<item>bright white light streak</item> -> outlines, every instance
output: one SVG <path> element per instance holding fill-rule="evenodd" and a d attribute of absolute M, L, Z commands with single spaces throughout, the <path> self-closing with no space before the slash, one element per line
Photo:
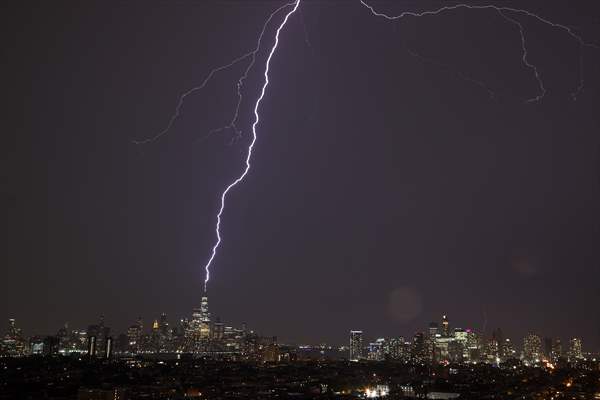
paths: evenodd
<path fill-rule="evenodd" d="M 271 13 L 263 25 L 261 32 L 258 38 L 256 46 L 253 50 L 242 55 L 236 58 L 227 64 L 212 69 L 201 84 L 186 91 L 180 96 L 176 107 L 166 127 L 156 135 L 142 140 L 132 140 L 135 145 L 151 143 L 157 140 L 170 131 L 174 123 L 181 114 L 181 110 L 186 99 L 190 95 L 204 88 L 210 81 L 216 73 L 230 68 L 241 61 L 251 57 L 251 61 L 240 78 L 237 83 L 237 93 L 238 99 L 234 114 L 229 124 L 223 127 L 211 130 L 207 136 L 224 130 L 231 129 L 235 130 L 237 137 L 241 134 L 236 125 L 242 100 L 243 100 L 241 90 L 244 82 L 255 63 L 256 59 L 256 55 L 260 49 L 261 42 L 267 27 L 274 17 L 278 13 L 285 8 L 296 4 L 292 2 L 283 5 Z"/>
<path fill-rule="evenodd" d="M 420 17 L 438 15 L 445 12 L 463 8 L 474 10 L 494 10 L 500 14 L 504 19 L 516 25 L 519 29 L 521 39 L 522 55 L 522 61 L 525 66 L 533 71 L 534 75 L 539 86 L 540 94 L 535 97 L 528 100 L 528 102 L 536 102 L 543 98 L 546 92 L 541 76 L 538 69 L 535 65 L 528 61 L 528 53 L 525 44 L 524 28 L 521 23 L 506 14 L 510 12 L 527 16 L 536 20 L 544 24 L 564 31 L 570 36 L 578 42 L 580 51 L 579 66 L 579 85 L 572 94 L 573 99 L 576 99 L 578 94 L 583 90 L 584 86 L 583 61 L 582 51 L 584 47 L 591 47 L 596 49 L 600 49 L 598 45 L 585 42 L 583 38 L 566 25 L 553 22 L 534 13 L 523 9 L 493 5 L 479 5 L 457 4 L 450 6 L 441 7 L 435 10 L 431 10 L 420 12 L 405 11 L 397 15 L 389 15 L 378 11 L 364 0 L 359 0 L 362 5 L 369 9 L 372 14 L 392 21 L 399 20 L 407 16 Z"/>
<path fill-rule="evenodd" d="M 260 104 L 265 96 L 266 90 L 269 84 L 269 69 L 271 60 L 279 44 L 279 36 L 281 31 L 287 23 L 290 16 L 295 13 L 299 6 L 301 0 L 298 0 L 293 3 L 293 8 L 286 15 L 276 32 L 274 44 L 269 53 L 265 63 L 264 82 L 259 96 L 255 104 L 254 109 L 255 120 L 252 125 L 252 138 L 245 161 L 246 166 L 241 175 L 225 188 L 221 196 L 221 202 L 219 211 L 217 215 L 217 220 L 215 232 L 217 240 L 212 249 L 211 255 L 205 266 L 205 273 L 206 271 L 204 286 L 205 292 L 210 278 L 210 267 L 216 256 L 217 251 L 220 246 L 222 239 L 220 231 L 220 227 L 223 213 L 225 208 L 226 198 L 231 189 L 232 189 L 244 180 L 251 167 L 251 160 L 253 149 L 257 139 L 257 133 L 256 128 L 260 120 L 259 112 L 258 112 Z"/>

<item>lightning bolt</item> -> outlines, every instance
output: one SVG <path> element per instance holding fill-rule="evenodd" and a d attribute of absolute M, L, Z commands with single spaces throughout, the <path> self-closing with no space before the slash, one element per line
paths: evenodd
<path fill-rule="evenodd" d="M 367 8 L 374 16 L 383 18 L 392 21 L 399 20 L 408 16 L 419 17 L 432 16 L 459 9 L 480 10 L 492 10 L 498 13 L 502 18 L 518 27 L 521 40 L 522 57 L 521 59 L 523 64 L 532 71 L 538 84 L 540 93 L 534 97 L 530 98 L 527 102 L 536 102 L 542 99 L 546 95 L 546 90 L 540 73 L 537 67 L 528 60 L 528 53 L 523 25 L 515 19 L 507 15 L 508 13 L 519 14 L 535 19 L 544 24 L 564 31 L 578 43 L 580 55 L 579 60 L 579 85 L 571 95 L 575 100 L 584 87 L 583 60 L 583 48 L 588 47 L 600 49 L 598 45 L 586 42 L 581 36 L 576 33 L 568 26 L 551 21 L 541 16 L 526 10 L 509 7 L 490 5 L 477 5 L 459 4 L 441 7 L 435 10 L 431 10 L 420 12 L 405 11 L 397 15 L 390 15 L 378 11 L 364 0 L 359 0 L 361 4 Z"/>
<path fill-rule="evenodd" d="M 276 15 L 282 10 L 295 4 L 292 2 L 283 5 L 271 13 L 264 24 L 258 39 L 255 50 L 251 54 L 251 61 L 242 75 L 238 80 L 237 85 L 237 94 L 238 98 L 233 117 L 228 124 L 222 127 L 211 130 L 207 136 L 217 133 L 232 129 L 235 133 L 233 140 L 240 138 L 242 134 L 241 130 L 236 126 L 243 98 L 241 91 L 244 82 L 247 78 L 249 73 L 255 64 L 256 60 L 256 54 L 260 49 L 262 40 L 267 27 L 275 15 Z"/>
<path fill-rule="evenodd" d="M 185 100 L 188 96 L 204 88 L 216 73 L 232 67 L 243 60 L 251 59 L 237 82 L 237 103 L 232 117 L 228 124 L 210 131 L 208 135 L 232 129 L 235 133 L 234 139 L 240 137 L 242 133 L 237 124 L 240 108 L 243 102 L 242 90 L 246 79 L 256 63 L 257 55 L 260 49 L 267 28 L 273 19 L 280 11 L 291 7 L 276 30 L 274 37 L 274 43 L 267 56 L 264 69 L 264 82 L 254 105 L 254 120 L 251 127 L 252 135 L 245 159 L 245 167 L 239 176 L 228 185 L 221 194 L 219 211 L 216 216 L 216 224 L 215 228 L 216 240 L 211 250 L 209 259 L 204 266 L 205 271 L 204 290 L 206 291 L 210 278 L 210 268 L 216 257 L 219 248 L 222 242 L 221 229 L 221 224 L 228 194 L 234 188 L 244 180 L 251 168 L 253 150 L 257 140 L 257 127 L 260 121 L 259 109 L 269 84 L 269 71 L 271 60 L 279 45 L 279 36 L 289 19 L 299 8 L 301 0 L 297 0 L 285 4 L 278 8 L 270 14 L 263 26 L 254 49 L 248 52 L 226 64 L 213 69 L 201 84 L 187 91 L 180 96 L 174 113 L 171 117 L 166 127 L 154 137 L 134 142 L 140 144 L 153 142 L 169 132 L 179 116 Z M 460 9 L 479 10 L 490 10 L 494 11 L 507 22 L 516 26 L 520 35 L 521 53 L 521 61 L 525 67 L 531 70 L 538 84 L 539 94 L 526 101 L 535 102 L 542 100 L 546 93 L 546 89 L 541 74 L 536 65 L 529 61 L 524 25 L 514 17 L 517 15 L 532 18 L 544 24 L 564 31 L 579 44 L 579 83 L 572 95 L 575 100 L 584 87 L 583 60 L 583 49 L 589 47 L 600 49 L 598 45 L 586 42 L 583 38 L 566 25 L 553 22 L 527 10 L 493 5 L 476 5 L 458 4 L 422 12 L 405 11 L 398 15 L 392 16 L 378 11 L 364 0 L 359 0 L 374 16 L 394 21 L 410 16 L 415 17 L 433 16 Z M 486 89 L 492 98 L 494 93 L 482 82 L 460 73 L 456 73 L 460 78 L 478 85 Z M 411 55 L 445 68 L 449 67 L 423 57 L 409 50 Z M 311 48 L 304 22 L 302 21 L 304 28 L 305 40 L 307 44 Z"/>
<path fill-rule="evenodd" d="M 502 11 L 498 9 L 498 13 L 506 20 L 513 23 L 518 27 L 520 36 L 522 53 L 522 57 L 521 59 L 523 64 L 533 71 L 534 76 L 539 85 L 540 93 L 536 96 L 527 100 L 527 102 L 534 102 L 538 101 L 544 97 L 546 93 L 545 87 L 537 66 L 529 62 L 523 25 L 519 22 L 513 18 L 509 17 Z M 583 76 L 580 76 L 580 83 L 579 87 L 582 88 L 583 86 Z M 571 94 L 575 97 L 577 95 Z"/>
<path fill-rule="evenodd" d="M 217 240 L 212 249 L 210 258 L 205 265 L 205 273 L 206 271 L 204 286 L 205 292 L 210 278 L 210 267 L 216 256 L 217 252 L 222 240 L 220 228 L 222 217 L 225 207 L 226 200 L 228 193 L 244 179 L 248 173 L 251 167 L 250 163 L 254 146 L 257 139 L 257 133 L 256 128 L 260 120 L 259 112 L 258 111 L 261 103 L 265 95 L 269 82 L 269 69 L 271 60 L 279 44 L 279 36 L 281 31 L 285 26 L 290 16 L 295 13 L 299 6 L 301 0 L 296 0 L 295 2 L 282 7 L 285 7 L 293 5 L 293 7 L 285 16 L 282 22 L 277 29 L 273 46 L 270 51 L 266 60 L 264 74 L 264 83 L 254 106 L 254 114 L 255 118 L 252 127 L 252 139 L 249 145 L 245 162 L 246 166 L 241 175 L 226 187 L 221 196 L 220 208 L 217 217 L 216 229 L 215 230 Z"/>
<path fill-rule="evenodd" d="M 182 108 L 186 98 L 190 95 L 204 88 L 216 73 L 231 67 L 254 54 L 256 50 L 247 53 L 235 59 L 229 63 L 212 69 L 210 72 L 201 84 L 192 88 L 180 95 L 177 105 L 166 127 L 156 135 L 142 140 L 132 140 L 132 143 L 137 145 L 146 144 L 156 141 L 169 132 L 175 122 L 181 114 L 181 108 Z"/>
<path fill-rule="evenodd" d="M 228 69 L 240 62 L 246 59 L 251 58 L 250 62 L 238 80 L 237 85 L 237 102 L 233 117 L 228 124 L 222 127 L 210 130 L 207 136 L 230 129 L 234 130 L 237 137 L 241 136 L 241 132 L 236 125 L 241 105 L 243 99 L 241 90 L 244 82 L 247 78 L 256 61 L 256 56 L 260 49 L 262 39 L 268 26 L 274 17 L 282 10 L 295 4 L 294 1 L 281 6 L 271 13 L 263 25 L 254 50 L 248 52 L 221 66 L 212 69 L 201 84 L 190 89 L 180 95 L 175 110 L 164 129 L 154 136 L 141 140 L 132 140 L 132 143 L 137 145 L 150 143 L 156 141 L 169 132 L 176 120 L 180 117 L 182 108 L 187 97 L 194 93 L 203 89 L 218 72 Z"/>

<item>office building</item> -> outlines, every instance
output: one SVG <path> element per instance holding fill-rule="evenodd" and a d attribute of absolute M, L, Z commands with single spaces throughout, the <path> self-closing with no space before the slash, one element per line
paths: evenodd
<path fill-rule="evenodd" d="M 352 330 L 350 332 L 350 336 L 349 357 L 350 361 L 358 361 L 364 359 L 363 350 L 363 331 L 356 330 Z"/>
<path fill-rule="evenodd" d="M 537 334 L 530 333 L 524 338 L 523 345 L 523 360 L 526 364 L 530 365 L 534 365 L 542 360 L 542 342 L 541 338 Z"/>

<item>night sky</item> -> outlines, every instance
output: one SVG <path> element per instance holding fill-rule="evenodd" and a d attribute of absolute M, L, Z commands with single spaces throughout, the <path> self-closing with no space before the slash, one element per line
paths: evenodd
<path fill-rule="evenodd" d="M 537 65 L 548 92 L 540 102 L 525 103 L 540 92 L 532 71 L 522 64 L 519 29 L 492 11 L 455 11 L 439 16 L 388 21 L 375 17 L 357 1 L 305 1 L 286 26 L 271 65 L 271 82 L 263 102 L 252 170 L 243 183 L 230 193 L 222 227 L 224 241 L 213 267 L 209 293 L 211 313 L 238 327 L 242 322 L 266 335 L 279 335 L 281 341 L 346 343 L 349 329 L 363 329 L 368 337 L 410 335 L 447 313 L 452 326 L 491 330 L 499 327 L 516 341 L 529 330 L 544 336 L 582 336 L 585 350 L 600 350 L 600 50 L 583 49 L 585 88 L 574 102 L 571 96 L 579 84 L 578 43 L 562 31 L 513 14 L 525 27 L 530 62 Z M 88 326 L 104 314 L 108 325 L 121 332 L 141 315 L 147 325 L 165 311 L 174 322 L 200 303 L 205 263 L 215 239 L 214 226 L 221 191 L 241 171 L 250 135 L 253 108 L 278 19 L 267 31 L 263 48 L 245 86 L 239 124 L 243 132 L 238 141 L 230 130 L 207 137 L 209 130 L 229 123 L 237 100 L 235 83 L 247 64 L 243 63 L 216 75 L 204 90 L 189 96 L 171 132 L 152 144 L 135 146 L 131 140 L 154 136 L 166 126 L 181 93 L 201 82 L 211 70 L 252 49 L 264 21 L 281 1 L 131 1 L 104 1 L 14 2 L 2 12 L 3 138 L 0 153 L 1 266 L 0 323 L 14 317 L 27 335 L 55 332 L 67 320 L 72 328 Z M 504 5 L 525 8 L 573 28 L 589 42 L 600 43 L 600 4 L 591 0 L 574 2 L 556 1 L 500 2 Z M 438 8 L 444 1 L 372 2 L 379 9 L 392 14 Z M 484 82 L 489 91 L 464 77 Z"/>

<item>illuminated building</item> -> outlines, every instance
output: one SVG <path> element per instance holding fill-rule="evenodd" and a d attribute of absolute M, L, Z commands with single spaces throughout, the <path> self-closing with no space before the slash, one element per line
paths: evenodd
<path fill-rule="evenodd" d="M 188 335 L 192 342 L 194 347 L 205 346 L 210 339 L 211 330 L 210 323 L 210 314 L 208 310 L 208 300 L 207 296 L 203 296 L 201 300 L 201 304 L 200 308 L 194 308 L 192 314 L 192 318 L 189 325 L 189 329 L 190 331 Z"/>
<path fill-rule="evenodd" d="M 169 324 L 168 323 L 167 314 L 163 312 L 164 313 L 161 313 L 159 325 L 160 325 L 160 329 L 163 331 L 167 329 L 168 329 Z"/>
<path fill-rule="evenodd" d="M 15 319 L 9 319 L 9 323 L 8 330 L 7 334 L 3 337 L 2 342 L 2 346 L 7 355 L 13 357 L 20 357 L 25 355 L 26 351 L 26 342 L 22 334 L 21 329 L 17 327 Z"/>
<path fill-rule="evenodd" d="M 92 357 L 96 356 L 97 352 L 97 340 L 96 336 L 88 336 L 88 356 Z"/>
<path fill-rule="evenodd" d="M 453 339 L 450 333 L 449 323 L 446 315 L 443 315 L 442 320 L 442 327 L 440 331 L 437 323 L 433 322 L 429 324 L 428 336 L 424 338 L 424 359 L 434 363 L 442 361 L 448 360 L 449 356 L 448 350 L 450 342 L 454 340 Z"/>
<path fill-rule="evenodd" d="M 108 359 L 111 358 L 113 351 L 113 340 L 110 336 L 106 338 L 106 340 L 104 348 L 104 358 Z"/>
<path fill-rule="evenodd" d="M 506 359 L 504 356 L 504 346 L 505 344 L 504 335 L 501 329 L 498 328 L 492 332 L 492 341 L 496 342 L 488 345 L 488 349 L 491 354 L 492 352 L 494 356 L 494 360 L 492 360 L 492 363 L 497 364 L 502 361 L 505 361 Z"/>
<path fill-rule="evenodd" d="M 155 319 L 152 324 L 152 327 L 151 332 L 149 337 L 148 350 L 152 351 L 152 352 L 156 353 L 160 352 L 160 326 L 159 321 Z"/>
<path fill-rule="evenodd" d="M 484 349 L 484 361 L 490 364 L 495 364 L 499 363 L 500 359 L 500 347 L 498 342 L 494 336 L 488 340 Z"/>
<path fill-rule="evenodd" d="M 417 332 L 413 337 L 411 349 L 411 355 L 414 360 L 421 362 L 423 362 L 429 359 L 426 346 L 425 335 L 421 332 Z"/>
<path fill-rule="evenodd" d="M 66 323 L 65 322 L 64 326 L 59 329 L 56 335 L 56 337 L 58 340 L 58 352 L 61 354 L 67 354 L 67 352 L 70 346 L 70 336 L 68 330 L 68 324 Z"/>
<path fill-rule="evenodd" d="M 540 337 L 535 334 L 531 333 L 524 337 L 523 348 L 523 360 L 527 365 L 532 365 L 541 361 L 542 357 L 542 342 Z"/>
<path fill-rule="evenodd" d="M 474 330 L 467 329 L 466 332 L 467 339 L 466 356 L 466 360 L 470 362 L 479 362 L 481 359 L 481 345 L 479 336 Z"/>
<path fill-rule="evenodd" d="M 192 311 L 192 317 L 188 325 L 191 336 L 197 337 L 199 338 L 200 327 L 202 319 L 202 313 L 200 308 L 194 308 Z"/>
<path fill-rule="evenodd" d="M 44 355 L 42 356 L 59 355 L 59 345 L 60 341 L 58 337 L 54 336 L 35 336 L 29 339 L 30 351 L 32 355 Z"/>
<path fill-rule="evenodd" d="M 100 316 L 99 324 L 95 325 L 90 325 L 87 330 L 89 337 L 95 337 L 95 351 L 94 355 L 104 356 L 105 352 L 106 339 L 107 339 L 110 333 L 110 328 L 104 325 L 104 316 Z"/>
<path fill-rule="evenodd" d="M 454 328 L 454 337 L 456 341 L 461 343 L 466 346 L 467 342 L 467 337 L 468 337 L 467 333 L 464 329 L 460 328 Z"/>
<path fill-rule="evenodd" d="M 243 339 L 245 335 L 245 331 L 242 329 L 237 329 L 230 326 L 224 326 L 223 331 L 223 343 L 228 350 L 233 351 L 239 351 L 242 347 Z"/>
<path fill-rule="evenodd" d="M 242 336 L 241 349 L 242 358 L 246 361 L 258 361 L 261 356 L 260 352 L 261 348 L 260 337 L 251 330 L 249 331 L 244 331 Z"/>
<path fill-rule="evenodd" d="M 435 362 L 448 361 L 450 357 L 449 352 L 450 344 L 454 342 L 454 338 L 448 336 L 444 336 L 438 335 L 435 339 L 434 346 L 435 344 L 434 353 L 435 357 L 434 360 Z"/>
<path fill-rule="evenodd" d="M 575 363 L 583 359 L 582 346 L 582 340 L 579 338 L 573 338 L 569 340 L 569 347 L 567 355 L 568 361 L 571 363 Z"/>
<path fill-rule="evenodd" d="M 506 338 L 508 339 L 505 339 L 501 348 L 501 353 L 500 357 L 505 361 L 509 359 L 517 358 L 516 357 L 516 351 L 510 339 Z"/>
<path fill-rule="evenodd" d="M 40 336 L 34 336 L 29 339 L 29 343 L 30 353 L 33 355 L 43 355 L 44 343 L 44 338 Z"/>
<path fill-rule="evenodd" d="M 442 318 L 442 331 L 441 333 L 443 337 L 449 337 L 450 335 L 450 331 L 449 322 L 446 315 L 443 315 Z"/>
<path fill-rule="evenodd" d="M 363 331 L 351 330 L 350 332 L 350 336 L 349 357 L 350 361 L 358 361 L 364 359 L 363 350 Z"/>
<path fill-rule="evenodd" d="M 454 328 L 453 334 L 454 340 L 448 350 L 450 360 L 454 362 L 461 362 L 469 360 L 468 347 L 468 332 L 461 328 Z"/>
<path fill-rule="evenodd" d="M 189 337 L 190 330 L 189 327 L 189 320 L 186 318 L 181 318 L 173 327 L 171 330 L 171 345 L 172 351 L 176 351 L 181 352 L 188 351 Z"/>
<path fill-rule="evenodd" d="M 429 336 L 435 338 L 438 333 L 439 335 L 439 327 L 437 323 L 435 322 L 431 322 L 429 325 L 429 331 L 428 329 Z"/>
<path fill-rule="evenodd" d="M 379 337 L 375 342 L 369 343 L 367 357 L 368 360 L 377 361 L 383 361 L 385 358 L 384 349 L 385 339 Z"/>
<path fill-rule="evenodd" d="M 426 339 L 425 344 L 427 356 L 430 361 L 436 360 L 435 348 L 435 344 L 436 338 L 440 336 L 440 332 L 438 324 L 435 322 L 431 322 L 429 325 L 427 338 Z"/>
<path fill-rule="evenodd" d="M 456 340 L 455 338 L 448 343 L 448 360 L 451 362 L 460 363 L 464 362 L 465 358 L 465 346 L 463 341 Z"/>
<path fill-rule="evenodd" d="M 170 329 L 166 314 L 162 313 L 159 319 L 155 319 L 152 324 L 150 335 L 145 337 L 143 336 L 142 331 L 141 321 L 136 325 L 130 326 L 128 333 L 132 349 L 137 345 L 138 350 L 144 347 L 144 351 L 149 351 L 157 353 L 163 353 L 177 350 L 178 346 L 183 347 L 183 339 L 178 342 L 180 343 L 175 343 L 173 339 L 173 330 Z M 183 337 L 183 329 L 181 333 Z M 144 346 L 141 346 L 142 341 Z"/>
<path fill-rule="evenodd" d="M 365 398 L 381 398 L 385 397 L 389 395 L 389 389 L 388 385 L 385 385 L 379 384 L 374 387 L 372 387 L 366 388 L 364 394 Z"/>
<path fill-rule="evenodd" d="M 394 360 L 401 360 L 406 358 L 407 354 L 404 337 L 398 338 L 392 338 L 385 341 L 384 346 L 384 357 Z"/>
<path fill-rule="evenodd" d="M 207 340 L 210 338 L 210 314 L 208 310 L 208 300 L 207 296 L 203 296 L 201 303 L 201 315 L 200 336 L 202 339 Z"/>
<path fill-rule="evenodd" d="M 552 340 L 551 359 L 553 362 L 557 362 L 563 355 L 562 346 L 561 340 L 557 338 L 556 338 Z"/>
<path fill-rule="evenodd" d="M 170 329 L 166 313 L 162 313 L 160 317 L 159 324 L 159 351 L 164 352 L 173 351 L 173 331 L 174 330 Z"/>
<path fill-rule="evenodd" d="M 278 362 L 280 354 L 276 336 L 271 338 L 270 342 L 264 345 L 262 349 L 262 362 Z"/>
<path fill-rule="evenodd" d="M 218 342 L 219 342 L 223 341 L 225 333 L 225 328 L 224 323 L 222 323 L 218 317 L 217 317 L 212 327 L 212 339 Z"/>
<path fill-rule="evenodd" d="M 169 334 L 169 326 L 167 317 L 166 313 L 162 313 L 160 317 L 159 324 L 159 333 L 161 337 L 161 339 L 165 339 Z"/>
<path fill-rule="evenodd" d="M 408 384 L 405 384 L 400 386 L 400 390 L 403 396 L 407 398 L 417 398 L 415 390 L 412 385 Z"/>
<path fill-rule="evenodd" d="M 59 330 L 56 336 L 58 340 L 58 353 L 62 355 L 79 354 L 85 354 L 87 351 L 87 332 L 84 330 L 74 330 L 68 331 L 68 326 L 66 323 L 65 326 Z"/>
<path fill-rule="evenodd" d="M 128 346 L 129 352 L 134 353 L 138 353 L 141 349 L 143 326 L 142 321 L 140 316 L 135 324 L 130 326 L 127 331 L 128 342 Z"/>

